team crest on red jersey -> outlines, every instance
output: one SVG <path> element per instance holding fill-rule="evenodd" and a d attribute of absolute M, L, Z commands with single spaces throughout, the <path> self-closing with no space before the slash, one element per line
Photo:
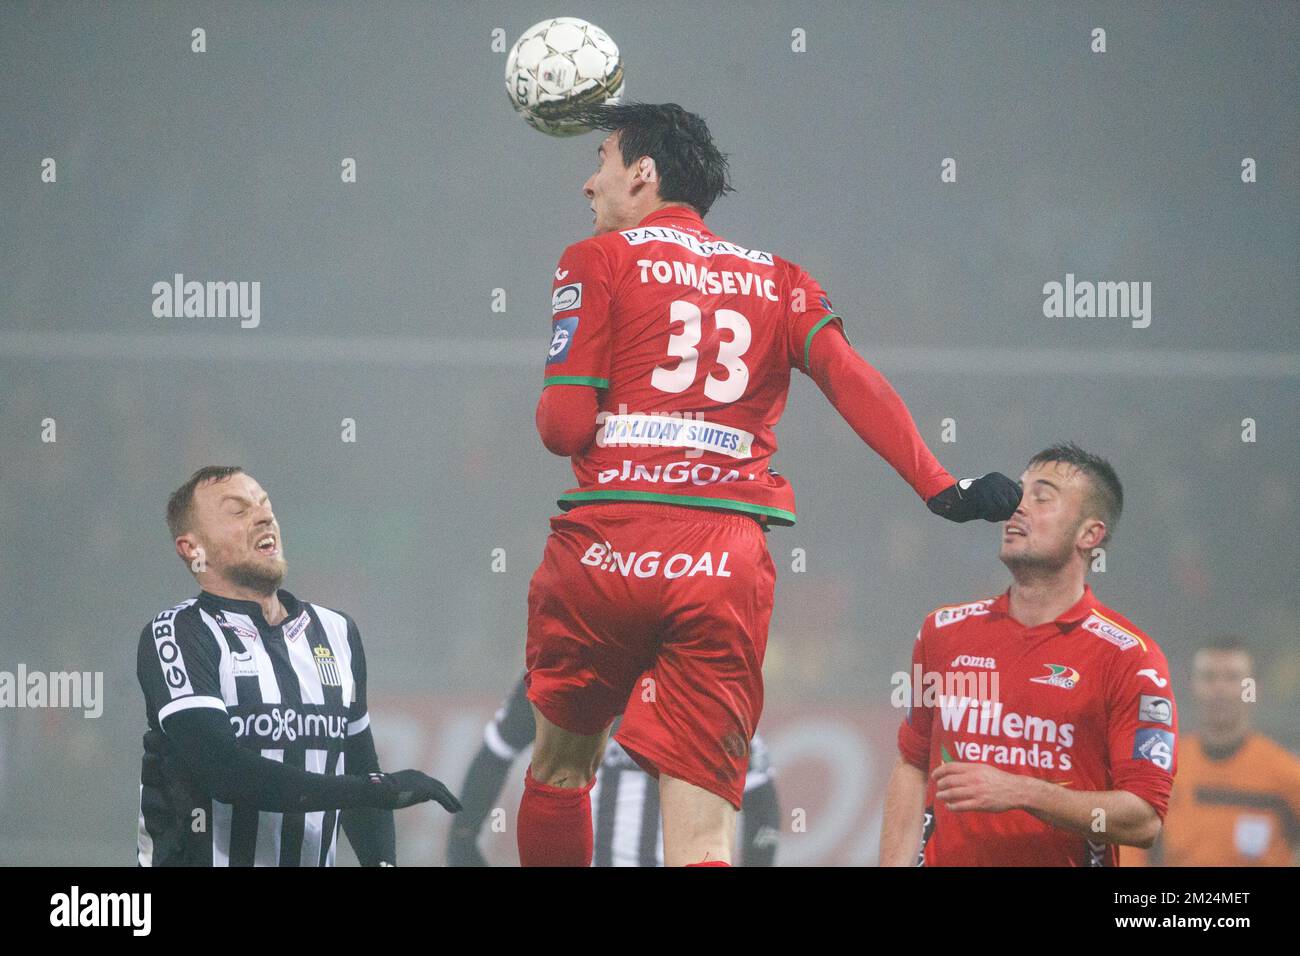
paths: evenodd
<path fill-rule="evenodd" d="M 1081 679 L 1080 673 L 1075 669 L 1066 665 L 1052 664 L 1043 664 L 1050 672 L 1046 675 L 1030 679 L 1031 682 L 1060 687 L 1066 689 L 1073 689 Z"/>

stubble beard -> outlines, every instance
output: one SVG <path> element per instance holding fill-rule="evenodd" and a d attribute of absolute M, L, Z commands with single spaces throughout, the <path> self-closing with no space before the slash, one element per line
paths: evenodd
<path fill-rule="evenodd" d="M 273 567 L 251 563 L 243 563 L 230 566 L 226 572 L 226 576 L 232 583 L 257 593 L 268 595 L 274 594 L 283 582 L 287 569 L 287 563 L 281 558 Z"/>
<path fill-rule="evenodd" d="M 1063 551 L 1059 554 L 1023 553 L 1000 556 L 1002 561 L 1015 578 L 1024 575 L 1032 577 L 1058 573 L 1068 563 L 1070 555 L 1069 551 Z"/>

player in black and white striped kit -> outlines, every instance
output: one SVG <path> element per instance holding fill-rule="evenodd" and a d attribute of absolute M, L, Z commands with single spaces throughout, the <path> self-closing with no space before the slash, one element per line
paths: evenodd
<path fill-rule="evenodd" d="M 144 627 L 136 663 L 149 725 L 142 765 L 137 860 L 140 865 L 333 866 L 339 818 L 362 865 L 395 865 L 393 810 L 433 799 L 454 813 L 460 804 L 441 783 L 416 770 L 380 773 L 367 707 L 365 656 L 357 626 L 346 614 L 300 600 L 279 587 L 286 569 L 279 528 L 265 491 L 239 468 L 212 465 L 195 473 L 168 501 L 168 522 L 177 550 L 203 588 L 198 596 L 161 613 Z"/>
<path fill-rule="evenodd" d="M 593 866 L 663 867 L 662 832 L 658 784 L 610 737 L 591 794 L 594 839 Z M 500 793 L 513 762 L 534 742 L 535 730 L 534 718 L 522 678 L 485 728 L 483 743 L 472 762 L 460 792 L 466 809 L 454 820 L 448 846 L 447 863 L 453 866 L 484 865 L 477 838 Z M 740 863 L 745 866 L 773 866 L 780 820 L 775 784 L 764 743 L 757 735 L 752 739 L 740 823 Z"/>

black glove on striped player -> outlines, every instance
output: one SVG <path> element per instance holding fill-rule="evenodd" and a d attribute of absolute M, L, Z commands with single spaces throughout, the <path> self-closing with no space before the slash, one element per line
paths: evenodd
<path fill-rule="evenodd" d="M 430 800 L 435 801 L 452 813 L 459 812 L 462 808 L 460 803 L 444 784 L 418 770 L 409 769 L 388 773 L 370 773 L 369 777 L 371 784 L 377 788 L 375 805 L 384 809 L 401 809 Z"/>

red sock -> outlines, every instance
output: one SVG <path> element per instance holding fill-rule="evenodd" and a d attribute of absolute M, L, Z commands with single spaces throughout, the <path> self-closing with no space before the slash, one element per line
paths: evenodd
<path fill-rule="evenodd" d="M 590 794 L 595 778 L 582 788 L 560 788 L 541 783 L 532 776 L 530 764 L 525 776 L 525 787 L 517 818 L 517 839 L 521 866 L 551 866 L 590 867 L 593 855 L 593 833 Z"/>
<path fill-rule="evenodd" d="M 686 864 L 686 867 L 730 867 L 730 864 L 724 861 L 718 860 L 713 861 L 708 861 Z"/>

